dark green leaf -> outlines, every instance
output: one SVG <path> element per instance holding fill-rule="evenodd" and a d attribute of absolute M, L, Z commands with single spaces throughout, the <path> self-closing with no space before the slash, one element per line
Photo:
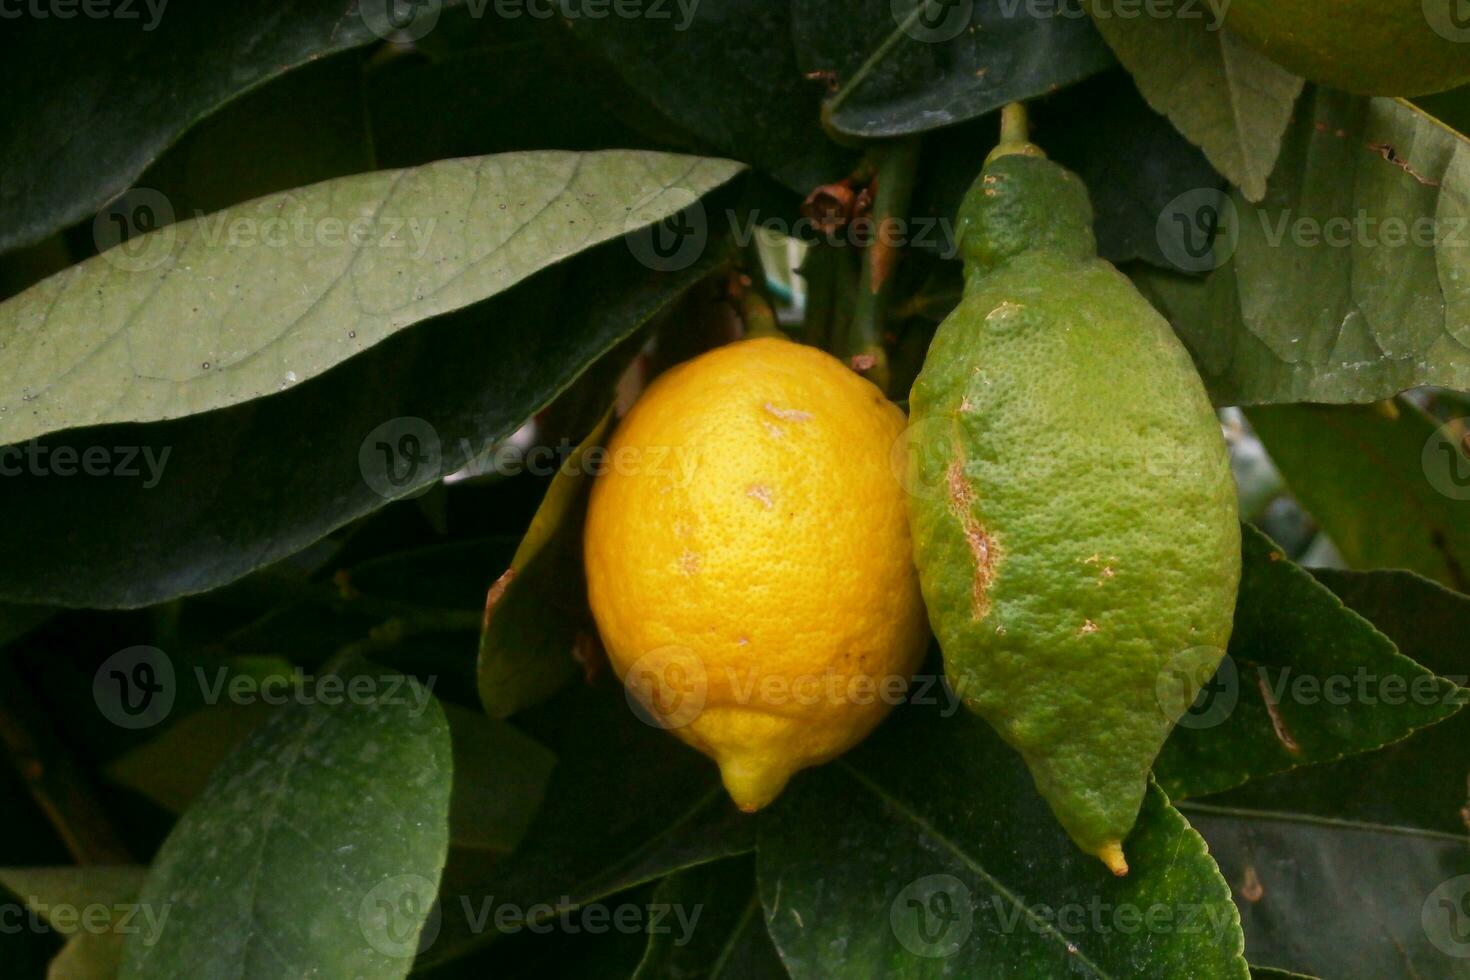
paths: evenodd
<path fill-rule="evenodd" d="M 438 883 L 447 848 L 452 763 L 448 729 L 437 701 L 413 680 L 396 687 L 375 674 L 353 674 L 339 679 L 346 685 L 366 683 L 364 693 L 343 697 L 319 686 L 320 700 L 284 708 L 259 728 L 223 762 L 158 853 L 140 897 L 141 903 L 170 910 L 166 925 L 151 944 L 136 934 L 128 937 L 120 980 L 164 980 L 202 976 L 269 977 L 308 975 L 399 978 L 407 975 Z"/>
<path fill-rule="evenodd" d="M 255 8 L 232 4 L 119 4 L 113 16 L 23 17 L 6 21 L 6 63 L 27 84 L 13 88 L 9 100 L 9 132 L 0 153 L 0 171 L 7 175 L 0 193 L 0 251 L 31 243 L 89 215 L 128 187 L 188 127 L 246 91 L 313 59 L 380 41 L 356 4 L 347 7 L 339 0 L 300 0 L 266 18 Z"/>
<path fill-rule="evenodd" d="M 1378 751 L 1255 781 L 1210 802 L 1248 809 L 1280 809 L 1327 818 L 1462 835 L 1470 831 L 1467 821 L 1467 780 L 1470 776 L 1470 712 L 1462 711 L 1451 718 Z M 1464 626 L 1470 619 L 1470 599 L 1406 571 L 1357 572 L 1317 570 L 1312 573 L 1353 609 L 1390 637 L 1404 654 L 1464 686 L 1470 673 L 1470 637 Z"/>
<path fill-rule="evenodd" d="M 1470 850 L 1462 837 L 1300 816 L 1288 812 L 1242 810 L 1185 804 L 1184 809 L 1206 839 L 1237 897 L 1249 955 L 1255 963 L 1342 980 L 1380 980 L 1387 977 L 1470 978 Z"/>
<path fill-rule="evenodd" d="M 650 937 L 646 953 L 632 980 L 784 980 L 788 976 L 767 932 L 755 880 L 753 859 L 741 858 L 707 864 L 670 875 L 654 891 L 654 901 L 671 907 L 674 925 L 688 924 L 688 929 L 673 928 Z"/>
<path fill-rule="evenodd" d="M 1243 528 L 1243 572 L 1228 657 L 1193 709 L 1182 717 L 1155 764 L 1156 777 L 1173 798 L 1182 799 L 1222 791 L 1262 776 L 1377 749 L 1455 714 L 1465 702 L 1466 692 L 1399 653 L 1392 642 L 1291 561 L 1265 536 L 1248 525 Z"/>
<path fill-rule="evenodd" d="M 793 36 L 803 70 L 833 74 L 835 91 L 825 108 L 829 123 L 840 132 L 871 138 L 911 134 L 946 126 L 988 113 L 1012 101 L 1031 98 L 1070 85 L 1113 64 L 1113 57 L 1078 5 L 1063 3 L 1054 6 L 981 2 L 940 3 L 935 0 L 872 0 L 836 5 L 815 0 L 799 0 L 793 6 Z"/>
<path fill-rule="evenodd" d="M 653 272 L 617 243 L 544 271 L 486 304 L 406 330 L 314 381 L 271 398 L 174 422 L 83 430 L 43 440 L 41 450 L 104 448 L 115 470 L 126 461 L 136 474 L 62 478 L 48 472 L 0 479 L 0 509 L 29 516 L 7 536 L 7 561 L 0 566 L 0 597 L 95 606 L 136 606 L 215 587 L 284 557 L 396 497 L 425 488 L 519 427 L 601 356 L 654 317 L 725 258 L 724 245 L 714 241 L 697 263 L 675 273 Z M 112 448 L 142 446 L 153 456 L 115 452 Z"/>
<path fill-rule="evenodd" d="M 825 138 L 819 125 L 820 84 L 803 77 L 791 46 L 791 14 L 786 5 L 760 0 L 702 0 L 698 3 L 638 4 L 639 9 L 664 11 L 660 16 L 594 18 L 579 16 L 580 0 L 560 0 L 572 38 L 600 56 L 626 84 L 676 124 L 698 137 L 714 151 L 750 162 L 799 193 L 847 174 L 851 156 Z"/>
<path fill-rule="evenodd" d="M 492 589 L 486 603 L 484 627 L 480 638 L 477 677 L 481 701 L 491 717 L 505 718 L 554 694 L 578 673 L 573 651 L 579 632 L 595 637 L 595 626 L 586 607 L 585 580 L 581 557 L 582 526 L 594 471 L 587 464 L 587 449 L 601 445 L 612 421 L 610 413 L 559 468 L 509 568 Z"/>
<path fill-rule="evenodd" d="M 1406 400 L 1402 399 L 1380 407 L 1301 405 L 1259 406 L 1246 413 L 1292 493 L 1331 538 L 1348 565 L 1359 569 L 1387 567 L 1408 569 L 1462 591 L 1470 590 L 1470 452 L 1463 420 L 1442 425 Z"/>
<path fill-rule="evenodd" d="M 1470 160 L 1466 141 L 1403 101 L 1352 97 L 1326 89 L 1312 89 L 1301 99 L 1263 202 L 1251 206 L 1238 193 L 1226 199 L 1207 190 L 1179 202 L 1166 218 L 1189 225 L 1192 250 L 1175 258 L 1184 269 L 1213 271 L 1203 281 L 1152 270 L 1140 273 L 1140 282 L 1186 342 L 1218 404 L 1371 402 L 1417 384 L 1470 389 Z"/>
<path fill-rule="evenodd" d="M 1143 15 L 1125 15 L 1124 8 L 1107 0 L 1089 0 L 1095 23 L 1121 62 L 1129 69 L 1148 103 L 1170 119 L 1187 138 L 1202 148 L 1215 168 L 1240 187 L 1248 200 L 1261 200 L 1282 144 L 1282 137 L 1303 82 L 1255 51 L 1221 26 L 1225 6 L 1181 0 L 1153 4 Z"/>
<path fill-rule="evenodd" d="M 564 908 L 574 908 L 688 867 L 749 851 L 754 845 L 754 823 L 727 800 L 714 764 L 667 733 L 638 721 L 614 679 L 596 688 L 576 687 L 517 718 L 559 757 L 540 816 L 517 851 L 488 869 L 449 865 L 442 894 L 443 930 L 420 964 L 440 964 L 498 937 L 493 910 L 508 905 L 524 910 L 544 903 L 545 918 Z"/>
<path fill-rule="evenodd" d="M 1236 912 L 1203 842 L 1155 786 L 1126 845 L 1131 872 L 1119 879 L 1069 841 L 1041 799 L 1022 761 L 979 719 L 962 711 L 947 719 L 937 710 L 906 707 L 899 709 L 869 741 L 840 761 L 799 776 L 762 824 L 758 851 L 761 895 L 772 936 L 793 978 L 988 976 L 1027 977 L 1247 977 Z"/>

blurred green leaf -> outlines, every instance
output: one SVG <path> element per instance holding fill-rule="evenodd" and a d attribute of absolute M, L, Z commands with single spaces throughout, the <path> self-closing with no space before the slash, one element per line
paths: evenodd
<path fill-rule="evenodd" d="M 869 139 L 919 133 L 981 116 L 1011 102 L 1055 91 L 1111 66 L 1114 62 L 1105 44 L 1084 17 L 1039 5 L 991 3 L 936 3 L 931 0 L 867 0 L 839 5 L 813 0 L 798 0 L 792 7 L 792 35 L 802 70 L 832 74 L 834 91 L 823 109 L 830 124 L 840 132 Z"/>
<path fill-rule="evenodd" d="M 1360 568 L 1406 568 L 1464 592 L 1470 588 L 1470 448 L 1465 443 L 1464 421 L 1441 424 L 1407 401 L 1399 399 L 1387 406 L 1278 405 L 1253 407 L 1246 414 L 1292 493 L 1331 538 L 1350 567 Z"/>
<path fill-rule="evenodd" d="M 71 936 L 88 929 L 104 930 L 130 912 L 126 907 L 135 901 L 142 887 L 147 869 L 139 866 L 65 866 L 18 868 L 0 868 L 0 884 L 25 903 L 28 908 L 45 918 L 50 927 L 63 935 Z"/>
<path fill-rule="evenodd" d="M 135 934 L 126 940 L 121 980 L 156 980 L 213 975 L 272 978 L 290 974 L 398 978 L 407 974 L 435 894 L 447 848 L 452 764 L 448 728 L 437 701 L 414 681 L 397 688 L 371 672 L 340 677 L 350 694 L 338 702 L 324 686 L 319 700 L 282 709 L 256 730 L 222 763 L 158 852 L 140 897 L 142 904 L 171 910 L 166 925 L 152 943 Z"/>
<path fill-rule="evenodd" d="M 1386 637 L 1285 556 L 1270 539 L 1248 525 L 1243 527 L 1243 570 L 1228 658 L 1165 744 L 1153 770 L 1170 797 L 1180 799 L 1219 792 L 1277 772 L 1377 749 L 1456 714 L 1470 693 L 1403 656 Z M 1180 662 L 1178 677 L 1161 678 L 1161 685 L 1183 681 L 1192 664 Z"/>
<path fill-rule="evenodd" d="M 1470 389 L 1470 143 L 1401 100 L 1360 98 L 1316 87 L 1302 97 L 1263 202 L 1252 206 L 1237 193 L 1226 199 L 1208 192 L 1181 201 L 1167 217 L 1191 227 L 1191 249 L 1175 258 L 1189 269 L 1214 268 L 1203 280 L 1147 269 L 1134 270 L 1136 279 L 1174 325 L 1191 352 L 1218 405 L 1292 402 L 1357 403 L 1380 400 L 1417 384 Z"/>
<path fill-rule="evenodd" d="M 121 964 L 124 935 L 114 932 L 100 933 L 83 933 L 73 936 L 51 962 L 46 973 L 46 980 L 115 980 Z"/>
<path fill-rule="evenodd" d="M 1125 16 L 1120 8 L 1103 0 L 1090 0 L 1094 22 L 1119 59 L 1132 74 L 1144 97 L 1192 142 L 1201 147 L 1213 166 L 1239 187 L 1248 200 L 1262 199 L 1303 81 L 1279 67 L 1222 27 L 1223 7 L 1180 0 L 1155 6 L 1144 16 Z"/>
<path fill-rule="evenodd" d="M 1203 842 L 1155 786 L 1150 789 L 1134 831 L 1125 844 L 1131 871 L 1120 879 L 1071 843 L 1052 816 L 1019 756 L 1001 742 L 985 722 L 951 704 L 955 716 L 933 708 L 901 707 L 867 742 L 837 762 L 800 775 L 762 821 L 758 853 L 761 896 L 772 937 L 794 978 L 865 977 L 995 976 L 1050 978 L 1072 973 L 1126 977 L 1247 977 L 1236 910 Z"/>

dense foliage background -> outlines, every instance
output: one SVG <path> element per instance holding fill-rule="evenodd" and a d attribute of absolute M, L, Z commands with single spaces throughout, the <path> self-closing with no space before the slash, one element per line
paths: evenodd
<path fill-rule="evenodd" d="M 1182 0 L 1133 15 L 1052 4 L 684 0 L 360 3 L 69 5 L 52 0 L 0 21 L 12 86 L 0 154 L 0 627 L 1 813 L 0 973 L 8 977 L 565 976 L 1241 976 L 1470 977 L 1470 723 L 1460 711 L 1470 666 L 1470 205 L 1470 89 L 1410 101 L 1347 95 L 1297 78 L 1240 45 L 1205 5 Z M 1166 747 L 1120 881 L 1065 840 L 1016 757 L 946 692 L 934 657 L 903 706 L 856 752 L 798 778 L 775 807 L 753 819 L 733 811 L 709 761 L 639 719 L 601 658 L 583 599 L 578 553 L 587 457 L 612 410 L 661 369 L 774 317 L 795 336 L 860 361 L 900 401 L 959 285 L 952 212 L 995 139 L 997 108 L 1028 99 L 1035 140 L 1089 184 L 1101 247 L 1170 318 L 1223 411 L 1242 491 L 1244 579 L 1228 661 Z"/>

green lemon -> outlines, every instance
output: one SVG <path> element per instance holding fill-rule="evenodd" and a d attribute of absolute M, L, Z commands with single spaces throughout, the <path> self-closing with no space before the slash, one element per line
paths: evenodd
<path fill-rule="evenodd" d="M 1024 114 L 1014 105 L 1006 110 L 1006 134 L 962 204 L 958 234 L 965 264 L 964 298 L 940 327 L 911 395 L 909 460 L 910 518 L 924 599 L 955 691 L 1023 755 L 1043 796 L 1074 841 L 1122 875 L 1127 869 L 1121 845 L 1137 818 L 1151 765 L 1173 725 L 1217 667 L 1227 644 L 1239 575 L 1240 540 L 1234 486 L 1218 421 L 1190 358 L 1166 322 L 1116 269 L 1096 256 L 1089 197 L 1080 180 L 1024 140 Z"/>
<path fill-rule="evenodd" d="M 1263 53 L 1298 75 L 1356 93 L 1393 96 L 1412 96 L 1441 91 L 1470 82 L 1470 19 L 1460 13 L 1461 0 L 1237 0 L 1231 0 L 1226 13 L 1226 25 Z"/>

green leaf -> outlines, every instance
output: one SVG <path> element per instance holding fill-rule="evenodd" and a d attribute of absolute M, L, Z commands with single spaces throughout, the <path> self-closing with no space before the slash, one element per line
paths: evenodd
<path fill-rule="evenodd" d="M 791 15 L 786 6 L 759 0 L 723 0 L 719 3 L 667 4 L 664 16 L 581 17 L 579 0 L 559 0 L 571 38 L 601 59 L 630 88 L 676 125 L 684 128 L 717 152 L 748 161 L 802 195 L 818 184 L 844 176 L 851 167 L 850 155 L 824 137 L 819 125 L 820 85 L 802 77 L 791 48 Z"/>
<path fill-rule="evenodd" d="M 338 700 L 322 687 L 320 700 L 283 709 L 259 728 L 220 766 L 159 851 L 140 897 L 143 903 L 171 909 L 167 924 L 153 943 L 129 936 L 120 980 L 162 980 L 210 975 L 275 978 L 285 975 L 404 977 L 410 968 L 446 856 L 452 751 L 443 712 L 431 695 L 412 680 L 398 688 L 370 673 L 341 678 L 347 686 L 366 683 L 366 692 Z"/>
<path fill-rule="evenodd" d="M 121 958 L 124 935 L 134 931 L 153 936 L 166 920 L 166 912 L 135 902 L 148 869 L 138 866 L 0 868 L 0 884 L 22 900 L 32 912 L 45 918 L 48 928 L 67 938 L 64 948 L 51 960 L 46 980 L 114 980 Z"/>
<path fill-rule="evenodd" d="M 115 980 L 121 964 L 124 945 L 124 935 L 114 932 L 99 933 L 83 933 L 73 936 L 51 962 L 47 971 L 46 980 Z"/>
<path fill-rule="evenodd" d="M 750 851 L 754 844 L 754 820 L 738 812 L 726 797 L 714 764 L 667 733 L 637 720 L 615 679 L 595 688 L 577 686 L 517 717 L 531 735 L 558 755 L 541 814 L 517 850 L 490 868 L 449 866 L 442 895 L 443 925 L 437 940 L 420 959 L 420 967 L 437 965 L 499 938 L 493 910 L 510 904 L 524 910 L 543 904 L 546 918 L 688 867 Z"/>
<path fill-rule="evenodd" d="M 1198 225 L 1195 244 L 1206 267 L 1230 259 L 1201 281 L 1147 269 L 1136 273 L 1142 287 L 1169 318 L 1189 348 L 1217 403 L 1245 405 L 1304 401 L 1333 403 L 1377 401 L 1416 384 L 1470 389 L 1470 143 L 1402 100 L 1359 98 L 1316 87 L 1303 96 L 1264 201 L 1254 207 L 1241 198 L 1201 197 L 1174 217 Z"/>
<path fill-rule="evenodd" d="M 1301 405 L 1259 406 L 1246 414 L 1292 493 L 1331 538 L 1349 566 L 1361 569 L 1387 567 L 1408 569 L 1461 591 L 1470 590 L 1470 450 L 1464 443 L 1464 423 L 1440 424 L 1405 399 L 1400 399 L 1385 407 Z"/>
<path fill-rule="evenodd" d="M 589 448 L 601 446 L 612 422 L 611 410 L 557 471 L 505 575 L 493 586 L 487 599 L 478 660 L 478 688 L 483 705 L 490 716 L 502 719 L 549 697 L 578 674 L 572 652 L 579 631 L 595 637 L 595 627 L 586 608 L 585 581 L 581 558 L 582 525 L 594 472 L 587 462 Z"/>
<path fill-rule="evenodd" d="M 794 978 L 985 976 L 1050 978 L 1075 973 L 1098 977 L 1247 977 L 1236 910 L 1203 842 L 1157 788 L 1150 789 L 1135 829 L 1126 843 L 1131 872 L 1119 879 L 1069 841 L 1036 791 L 1023 762 L 976 716 L 905 706 L 863 745 L 836 763 L 800 775 L 762 822 L 758 852 L 761 895 L 772 937 Z"/>
<path fill-rule="evenodd" d="M 452 705 L 442 706 L 450 728 L 454 763 L 454 778 L 449 821 L 451 841 L 455 846 L 503 852 L 511 851 L 528 830 L 542 799 L 556 757 L 541 745 L 509 725 Z M 263 701 L 216 704 L 184 717 L 153 740 L 126 753 L 107 767 L 110 778 L 139 792 L 173 813 L 183 812 L 203 790 L 215 769 L 256 729 L 279 709 Z"/>
<path fill-rule="evenodd" d="M 983 115 L 1011 102 L 1045 94 L 1079 81 L 1114 64 L 1108 49 L 1084 18 L 1030 5 L 985 2 L 940 4 L 929 0 L 873 0 L 837 5 L 814 0 L 801 0 L 793 5 L 792 35 L 803 71 L 832 73 L 835 90 L 823 109 L 829 123 L 840 132 L 869 139 L 925 132 Z M 980 153 L 973 158 L 972 171 L 978 171 Z"/>
<path fill-rule="evenodd" d="M 1156 777 L 1173 799 L 1183 799 L 1222 791 L 1262 776 L 1377 749 L 1454 715 L 1466 701 L 1467 692 L 1400 654 L 1392 642 L 1286 557 L 1269 538 L 1247 524 L 1243 529 L 1242 577 L 1227 659 L 1190 712 L 1184 715 L 1154 765 Z"/>
<path fill-rule="evenodd" d="M 112 467 L 106 476 L 59 478 L 48 469 L 0 479 L 0 509 L 29 517 L 12 531 L 7 561 L 0 564 L 0 597 L 93 606 L 137 606 L 212 588 L 293 553 L 353 519 L 376 511 L 396 496 L 425 489 L 516 429 L 552 401 L 598 359 L 671 306 L 682 293 L 726 259 L 728 242 L 717 238 L 690 267 L 666 273 L 649 269 L 623 243 L 606 245 L 537 274 L 490 301 L 402 332 L 315 380 L 273 397 L 172 422 L 70 432 L 36 444 L 49 454 L 62 446 L 79 455 L 99 447 Z"/>
<path fill-rule="evenodd" d="M 1285 71 L 1222 27 L 1223 8 L 1212 4 L 1195 4 L 1182 0 L 1140 16 L 1123 16 L 1119 7 L 1104 0 L 1090 0 L 1094 21 L 1151 106 L 1166 116 L 1192 142 L 1201 147 L 1214 167 L 1240 188 L 1248 200 L 1262 199 L 1303 81 Z"/>
<path fill-rule="evenodd" d="M 1380 980 L 1385 977 L 1460 978 L 1470 977 L 1470 912 L 1470 853 L 1464 837 L 1303 816 L 1275 809 L 1247 810 L 1190 803 L 1182 807 L 1205 838 L 1237 896 L 1248 950 L 1255 963 L 1342 980 Z"/>
<path fill-rule="evenodd" d="M 1280 809 L 1327 818 L 1460 835 L 1467 834 L 1467 775 L 1470 771 L 1470 712 L 1461 711 L 1451 718 L 1374 752 L 1254 781 L 1209 802 L 1247 809 Z M 1312 572 L 1350 608 L 1371 621 L 1397 644 L 1401 652 L 1463 686 L 1470 685 L 1470 643 L 1463 625 L 1470 620 L 1470 599 L 1406 571 L 1353 572 L 1319 569 Z M 1383 792 L 1365 792 L 1365 787 L 1392 788 Z"/>
<path fill-rule="evenodd" d="M 14 90 L 10 100 L 10 137 L 0 149 L 0 171 L 8 175 L 0 194 L 0 251 L 28 244 L 88 216 L 127 188 L 159 154 L 194 123 L 255 86 L 326 55 L 380 42 L 356 4 L 349 10 L 338 0 L 303 0 L 263 21 L 258 11 L 226 4 L 162 6 L 141 4 L 128 7 L 129 16 L 94 17 L 23 17 L 7 23 L 8 63 L 27 84 Z"/>
<path fill-rule="evenodd" d="M 540 808 L 556 761 L 555 755 L 539 743 L 510 725 L 484 717 L 479 713 L 447 704 L 445 710 L 452 738 L 454 766 L 454 780 L 449 819 L 451 842 L 457 846 L 496 852 L 509 852 L 515 849 L 528 832 Z"/>
<path fill-rule="evenodd" d="M 28 908 L 45 918 L 49 926 L 60 934 L 70 936 L 89 930 L 109 930 L 126 916 L 131 920 L 139 915 L 129 916 L 129 906 L 138 898 L 147 870 L 138 866 L 66 866 L 23 868 L 0 868 L 0 884 L 25 903 Z M 139 914 L 146 915 L 147 910 L 140 910 Z"/>
<path fill-rule="evenodd" d="M 646 952 L 632 980 L 674 980 L 697 977 L 706 980 L 761 980 L 768 977 L 784 980 L 788 975 L 768 935 L 754 877 L 754 862 L 750 857 L 716 862 L 675 873 L 664 879 L 655 890 L 653 901 L 669 906 L 680 927 L 650 936 Z"/>
<path fill-rule="evenodd" d="M 413 324 L 493 297 L 536 271 L 602 242 L 666 219 L 733 177 L 740 165 L 729 161 L 633 151 L 578 153 L 541 151 L 437 162 L 419 168 L 354 175 L 275 195 L 150 231 L 40 283 L 0 306 L 0 372 L 23 383 L 0 406 L 0 443 L 15 443 L 76 426 L 133 421 L 158 421 L 225 407 L 291 388 Z"/>

